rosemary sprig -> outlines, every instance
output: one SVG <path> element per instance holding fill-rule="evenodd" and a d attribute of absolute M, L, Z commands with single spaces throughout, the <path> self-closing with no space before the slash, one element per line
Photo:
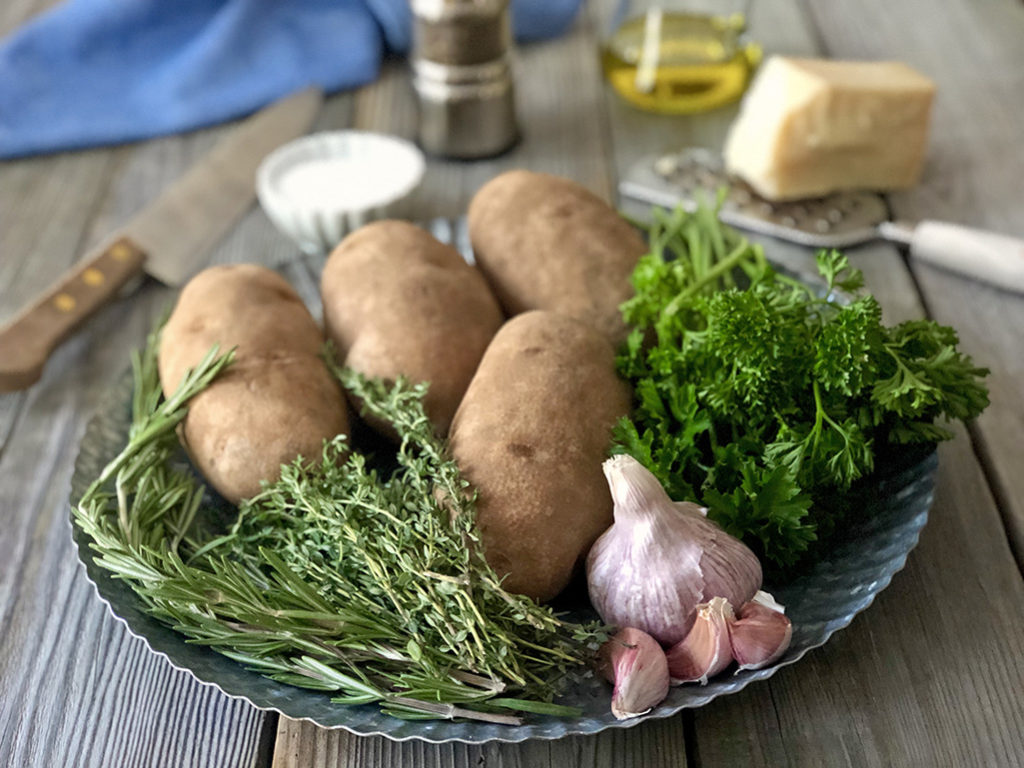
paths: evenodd
<path fill-rule="evenodd" d="M 391 423 L 401 440 L 395 473 L 383 479 L 342 435 L 325 444 L 319 462 L 297 461 L 282 468 L 281 478 L 243 505 L 231 530 L 216 535 L 195 522 L 204 519 L 203 486 L 187 468 L 174 463 L 179 450 L 174 430 L 187 413 L 187 403 L 231 363 L 232 355 L 212 351 L 167 400 L 162 397 L 155 363 L 160 334 L 153 332 L 143 353 L 134 358 L 133 420 L 126 446 L 88 489 L 74 510 L 75 521 L 90 537 L 100 565 L 131 584 L 149 612 L 189 637 L 277 681 L 332 692 L 341 704 L 378 704 L 385 713 L 408 718 L 471 718 L 500 723 L 519 723 L 518 712 L 571 716 L 576 710 L 550 703 L 566 676 L 586 663 L 603 636 L 598 626 L 572 624 L 525 597 L 507 593 L 483 557 L 475 524 L 475 498 L 422 410 L 425 387 L 368 380 L 327 360 L 343 384 L 361 400 L 365 411 Z"/>

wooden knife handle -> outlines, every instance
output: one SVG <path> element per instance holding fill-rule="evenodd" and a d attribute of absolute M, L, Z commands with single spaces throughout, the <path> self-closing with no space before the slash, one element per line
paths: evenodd
<path fill-rule="evenodd" d="M 26 388 L 37 381 L 51 352 L 92 314 L 112 299 L 125 284 L 142 272 L 146 254 L 130 239 L 122 237 L 110 243 L 94 254 L 83 259 L 51 289 L 0 329 L 0 393 Z"/>

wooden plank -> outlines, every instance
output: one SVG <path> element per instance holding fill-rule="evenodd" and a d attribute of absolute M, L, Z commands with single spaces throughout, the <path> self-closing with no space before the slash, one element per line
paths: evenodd
<path fill-rule="evenodd" d="M 117 159 L 124 154 L 115 150 L 47 156 L 1 163 L 3 183 L 0 187 L 0 288 L 0 323 L 4 322 L 32 298 L 51 285 L 55 278 L 73 262 L 86 243 L 82 242 L 84 230 L 95 213 L 96 200 L 101 200 L 113 174 Z"/>
<path fill-rule="evenodd" d="M 364 766 L 415 766 L 419 768 L 505 766 L 509 768 L 536 768 L 540 766 L 603 768 L 680 768 L 686 765 L 684 731 L 681 718 L 648 723 L 626 730 L 606 731 L 592 737 L 573 737 L 555 741 L 531 741 L 520 744 L 491 743 L 484 745 L 447 744 L 433 745 L 418 741 L 396 742 L 380 737 L 358 737 L 341 730 L 328 730 L 281 718 L 272 768 L 360 768 Z"/>
<path fill-rule="evenodd" d="M 613 194 L 612 177 L 608 163 L 606 125 L 594 118 L 603 99 L 591 19 L 583 16 L 570 33 L 557 41 L 520 48 L 516 71 L 523 139 L 513 150 L 498 158 L 469 163 L 430 158 L 424 183 L 414 198 L 416 218 L 453 217 L 463 214 L 472 194 L 486 181 L 509 168 L 531 168 L 570 177 L 610 200 Z M 364 738 L 280 718 L 274 766 L 473 766 L 486 765 L 539 766 L 685 766 L 684 720 L 678 718 L 590 738 L 573 738 L 552 742 L 528 742 L 520 745 L 498 744 L 476 747 L 456 744 L 394 743 L 380 737 Z M 415 133 L 415 110 L 405 65 L 386 66 L 382 79 L 358 93 L 356 128 L 389 132 L 412 139 Z"/>
<path fill-rule="evenodd" d="M 156 657 L 113 620 L 80 573 L 68 529 L 67 493 L 72 464 L 85 423 L 128 362 L 128 350 L 141 344 L 154 319 L 173 298 L 173 291 L 148 281 L 140 290 L 103 311 L 56 353 L 41 383 L 25 394 L 5 397 L 0 407 L 0 437 L 10 430 L 7 449 L 0 454 L 0 509 L 4 510 L 5 535 L 0 538 L 0 677 L 0 765 L 251 766 L 266 757 L 260 728 L 276 728 L 276 716 L 270 717 L 197 682 Z M 7 256 L 0 264 L 5 279 L 0 285 L 0 317 L 12 313 L 20 302 L 43 287 L 85 247 L 124 221 L 182 172 L 230 127 L 115 149 L 6 162 L 0 194 L 0 245 Z M 246 260 L 274 264 L 295 256 L 295 249 L 256 208 L 210 257 L 213 262 Z M 321 127 L 346 126 L 351 116 L 351 97 L 332 98 L 321 116 Z"/>
<path fill-rule="evenodd" d="M 570 33 L 558 40 L 519 47 L 516 52 L 513 68 L 517 90 L 517 110 L 523 139 L 509 151 L 498 157 L 470 162 L 430 157 L 424 183 L 410 200 L 416 219 L 463 216 L 469 200 L 478 187 L 505 170 L 522 167 L 569 177 L 609 200 L 613 193 L 607 158 L 607 139 L 602 121 L 595 120 L 594 105 L 602 99 L 592 31 L 589 20 L 583 17 Z M 358 92 L 355 128 L 382 131 L 413 140 L 416 132 L 416 108 L 407 65 L 403 63 L 386 64 L 380 80 Z"/>
<path fill-rule="evenodd" d="M 0 456 L 1 456 L 9 438 L 13 431 L 21 406 L 24 394 L 20 392 L 0 394 Z"/>
<path fill-rule="evenodd" d="M 717 701 L 697 712 L 695 753 L 700 765 L 1012 765 L 1021 758 L 1021 716 L 1011 697 L 1021 684 L 1021 667 L 1014 661 L 1007 670 L 998 659 L 1020 657 L 1022 587 L 1002 536 L 998 515 L 964 433 L 942 450 L 942 476 L 933 517 L 909 565 L 866 615 L 795 667 L 783 670 L 771 681 Z M 642 114 L 613 99 L 608 105 L 619 173 L 644 153 L 692 145 L 719 148 L 735 108 L 695 119 L 679 119 L 668 130 L 665 119 Z M 908 30 L 940 58 L 945 46 L 935 44 L 930 26 L 919 22 L 924 10 L 879 3 L 871 10 L 824 1 L 817 6 L 837 35 L 841 29 L 852 41 L 901 40 Z M 895 249 L 882 243 L 851 250 L 851 259 L 867 273 L 868 283 L 884 304 L 887 323 L 924 315 L 915 284 Z M 768 52 L 814 56 L 820 34 L 797 3 L 755 4 L 751 28 Z M 809 252 L 768 240 L 765 248 L 772 257 L 798 268 L 807 264 Z M 972 626 L 986 625 L 985 640 L 975 640 Z M 966 535 L 972 538 L 970 551 L 958 545 Z M 1019 360 L 1001 349 L 995 359 Z M 1008 205 L 1020 200 L 1006 189 Z M 1005 455 L 1019 458 L 1019 446 Z M 889 37 L 879 36 L 878 26 L 884 26 Z M 893 57 L 891 49 L 876 57 Z"/>
<path fill-rule="evenodd" d="M 992 764 L 1011 764 L 1020 746 L 1008 693 L 1019 683 L 1020 666 L 1010 667 L 1010 683 L 994 675 L 998 654 L 1020 655 L 1014 620 L 1021 598 L 1005 548 L 999 549 L 999 525 L 991 503 L 981 503 L 978 552 L 966 553 L 956 546 L 964 521 L 956 494 L 966 487 L 985 496 L 985 486 L 963 438 L 943 450 L 945 473 L 935 516 L 944 515 L 946 526 L 933 522 L 919 553 L 874 610 L 797 667 L 782 671 L 775 681 L 718 701 L 696 713 L 696 754 L 700 765 L 818 765 L 969 764 L 972 750 Z M 643 153 L 693 145 L 719 147 L 735 108 L 697 119 L 650 117 L 611 99 L 608 108 L 619 173 Z M 281 765 L 370 765 L 396 761 L 394 748 L 377 739 L 358 740 L 344 734 L 321 733 L 308 725 L 281 723 L 277 756 Z M 911 278 L 893 247 L 877 245 L 856 250 L 854 257 L 884 301 L 888 322 L 922 315 Z M 797 3 L 776 3 L 754 16 L 754 27 L 770 51 L 807 55 L 815 51 L 815 34 Z M 921 607 L 941 601 L 944 592 L 957 595 L 956 605 L 976 604 L 993 621 L 994 632 L 970 659 L 949 658 L 970 622 L 969 613 L 952 606 L 943 613 L 938 641 L 923 629 L 933 617 Z M 987 583 L 960 584 L 953 570 L 940 569 L 938 564 L 988 562 L 1000 563 Z M 398 761 L 465 764 L 472 757 L 453 748 L 435 749 L 424 746 L 420 752 L 399 752 Z M 980 681 L 969 694 L 997 701 L 994 721 L 980 715 L 987 710 L 962 706 L 961 681 Z M 807 266 L 808 252 L 772 243 L 772 255 L 797 266 Z M 963 473 L 946 472 L 952 450 L 954 467 L 964 465 Z M 636 746 L 627 734 L 623 753 L 630 755 Z M 500 759 L 511 762 L 521 755 L 514 749 Z M 674 751 L 677 760 L 684 754 L 681 741 Z M 583 763 L 559 753 L 558 760 Z"/>
<path fill-rule="evenodd" d="M 851 8 L 815 3 L 811 4 L 831 51 L 839 56 L 873 58 L 897 55 L 938 82 L 938 94 L 932 120 L 928 161 L 921 186 L 890 198 L 896 216 L 910 220 L 940 219 L 1024 238 L 1024 218 L 1021 214 L 1024 156 L 1019 145 L 1024 132 L 1024 5 L 1013 0 L 980 4 L 964 0 L 952 0 L 937 14 L 927 2 L 910 0 L 895 4 L 877 0 Z M 997 497 L 1019 562 L 1024 568 L 1024 475 L 1020 471 L 1020 437 L 1024 430 L 1024 356 L 1019 331 L 1024 325 L 1024 303 L 1019 296 L 914 262 L 913 269 L 932 315 L 958 329 L 964 347 L 979 364 L 989 366 L 992 405 L 977 422 L 975 433 L 988 472 L 995 482 Z M 865 19 L 878 18 L 883 13 L 888 23 L 866 28 Z M 930 15 L 926 30 L 919 22 L 924 14 Z"/>
<path fill-rule="evenodd" d="M 755 685 L 736 696 L 717 701 L 698 712 L 696 727 L 701 765 L 807 766 L 978 765 L 1020 766 L 1024 748 L 1018 693 L 1024 683 L 1020 613 L 1024 590 L 1014 570 L 985 481 L 961 432 L 957 440 L 941 447 L 939 485 L 931 518 L 907 566 L 869 610 L 827 644 L 794 667 L 780 671 L 766 688 Z"/>
<path fill-rule="evenodd" d="M 5 36 L 13 32 L 19 27 L 37 14 L 56 4 L 60 0 L 8 0 L 0 10 L 0 36 Z"/>
<path fill-rule="evenodd" d="M 1021 684 L 1021 583 L 1004 540 L 997 511 L 965 434 L 960 430 L 956 441 L 942 447 L 940 482 L 932 517 L 907 567 L 871 609 L 819 651 L 813 653 L 794 668 L 781 671 L 763 691 L 759 685 L 700 710 L 696 718 L 697 754 L 702 765 L 993 765 L 1019 765 L 1023 753 L 1020 710 L 1012 701 Z M 832 35 L 845 35 L 852 45 L 883 40 L 873 52 L 879 58 L 891 57 L 907 31 L 936 55 L 948 47 L 936 42 L 932 26 L 919 23 L 923 8 L 910 12 L 906 4 L 880 3 L 873 10 L 820 3 L 816 20 L 829 22 L 822 34 L 832 55 L 854 55 L 848 50 L 835 50 Z M 912 281 L 893 248 L 882 244 L 854 250 L 850 257 L 867 272 L 868 284 L 884 305 L 888 323 L 924 314 Z M 994 359 L 1016 360 L 1002 349 Z M 950 289 L 945 296 L 959 297 L 961 288 Z M 914 16 L 918 23 L 900 26 Z M 977 626 L 987 627 L 982 638 Z"/>
<path fill-rule="evenodd" d="M 159 660 L 115 622 L 82 576 L 69 534 L 67 495 L 71 468 L 84 422 L 124 364 L 124 351 L 145 332 L 157 295 L 139 296 L 136 306 L 119 306 L 103 317 L 94 329 L 101 340 L 71 376 L 60 377 L 28 392 L 24 414 L 0 463 L 0 477 L 18 479 L 0 484 L 0 508 L 5 509 L 5 534 L 0 543 L 0 663 L 4 696 L 0 698 L 0 765 L 131 765 L 178 764 L 242 766 L 252 765 L 263 715 L 247 705 L 226 698 Z M 94 340 L 84 335 L 71 343 L 73 347 L 88 348 Z"/>
<path fill-rule="evenodd" d="M 0 279 L 0 324 L 4 323 L 44 290 L 74 262 L 83 245 L 83 232 L 95 209 L 94 201 L 102 198 L 114 171 L 118 151 L 102 151 L 1 162 L 4 183 L 0 187 Z M 0 395 L 0 456 L 24 402 L 21 393 Z"/>

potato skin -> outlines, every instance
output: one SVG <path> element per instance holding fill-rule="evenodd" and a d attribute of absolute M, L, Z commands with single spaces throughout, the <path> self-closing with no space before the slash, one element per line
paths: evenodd
<path fill-rule="evenodd" d="M 198 274 L 186 285 L 162 333 L 158 362 L 162 389 L 167 396 L 176 389 L 187 369 L 197 365 L 215 342 L 223 352 L 237 346 L 235 362 L 192 402 L 180 433 L 184 446 L 201 473 L 225 498 L 234 503 L 258 493 L 261 480 L 277 480 L 281 465 L 301 456 L 314 460 L 320 458 L 323 440 L 349 430 L 344 394 L 319 357 L 324 335 L 298 295 L 283 277 L 264 267 L 244 264 L 212 267 Z"/>
<path fill-rule="evenodd" d="M 402 375 L 415 382 L 430 382 L 424 405 L 439 435 L 446 435 L 452 418 L 490 340 L 505 319 L 482 275 L 453 248 L 440 242 L 423 229 L 402 221 L 379 221 L 361 228 L 344 239 L 331 255 L 323 271 L 321 284 L 326 332 L 346 365 L 368 376 L 392 380 Z M 370 420 L 371 425 L 388 435 L 390 428 Z"/>
<path fill-rule="evenodd" d="M 605 334 L 616 345 L 623 340 L 628 333 L 618 307 L 634 293 L 628 278 L 640 257 L 648 250 L 642 238 L 612 207 L 583 187 L 562 177 L 516 169 L 498 176 L 483 186 L 472 199 L 468 213 L 469 231 L 477 263 L 507 314 L 512 315 L 534 309 L 555 311 L 583 320 Z"/>
<path fill-rule="evenodd" d="M 612 424 L 629 412 L 630 390 L 615 372 L 613 348 L 605 337 L 580 321 L 553 312 L 533 311 L 509 319 L 490 344 L 455 416 L 450 437 L 451 452 L 468 480 L 478 491 L 478 523 L 487 559 L 500 576 L 507 573 L 506 588 L 545 601 L 563 591 L 598 536 L 612 524 L 612 501 L 601 467 L 609 449 Z"/>

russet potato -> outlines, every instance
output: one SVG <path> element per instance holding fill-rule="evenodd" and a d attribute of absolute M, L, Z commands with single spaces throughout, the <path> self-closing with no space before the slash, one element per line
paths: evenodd
<path fill-rule="evenodd" d="M 483 186 L 472 199 L 468 213 L 469 230 L 476 261 L 508 315 L 535 309 L 551 310 L 577 318 L 595 327 L 617 345 L 628 335 L 618 307 L 634 293 L 628 278 L 639 259 L 647 250 L 644 240 L 609 204 L 579 185 L 565 178 L 517 169 L 500 175 Z"/>
<path fill-rule="evenodd" d="M 501 310 L 481 274 L 463 259 L 455 249 L 436 240 L 429 232 L 403 221 L 381 221 L 364 226 L 348 236 L 331 255 L 323 271 L 321 286 L 326 331 L 344 364 L 365 375 L 392 381 L 403 375 L 413 382 L 430 382 L 424 405 L 439 435 L 446 435 L 452 418 L 486 347 L 504 320 Z M 377 429 L 390 435 L 388 426 L 368 420 Z"/>
<path fill-rule="evenodd" d="M 264 267 L 242 264 L 207 268 L 186 284 L 162 333 L 158 362 L 162 390 L 172 395 L 187 370 L 197 365 L 215 343 L 222 353 L 236 346 L 236 361 L 191 402 L 180 433 L 187 452 L 207 480 L 228 500 L 236 503 L 259 492 L 261 480 L 274 481 L 279 477 L 280 465 L 301 457 L 318 461 L 324 440 L 349 431 L 345 396 L 319 356 L 324 335 L 297 294 L 283 277 Z"/>
<path fill-rule="evenodd" d="M 553 312 L 531 311 L 507 321 L 491 342 L 456 414 L 451 431 L 451 450 L 465 477 L 478 491 L 478 524 L 488 561 L 500 576 L 507 574 L 506 589 L 546 601 L 564 589 L 587 554 L 593 542 L 612 523 L 612 500 L 601 467 L 609 449 L 612 425 L 629 411 L 630 389 L 615 373 L 613 348 L 604 336 L 581 321 Z"/>

